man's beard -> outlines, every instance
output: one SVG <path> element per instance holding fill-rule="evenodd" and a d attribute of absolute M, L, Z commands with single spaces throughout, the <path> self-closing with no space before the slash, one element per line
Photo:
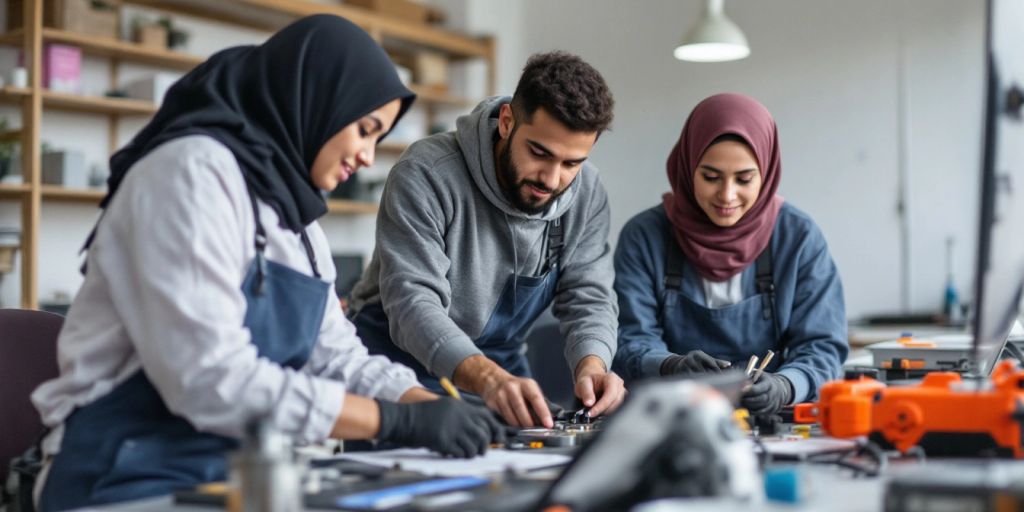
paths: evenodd
<path fill-rule="evenodd" d="M 498 170 L 500 177 L 499 183 L 506 198 L 518 209 L 528 214 L 533 215 L 544 212 L 556 199 L 565 193 L 567 187 L 560 190 L 551 189 L 541 182 L 523 179 L 517 181 L 518 175 L 518 168 L 512 159 L 510 148 L 512 137 L 511 135 L 499 153 Z M 549 192 L 553 194 L 547 199 L 534 201 L 521 192 L 525 186 L 532 186 L 543 192 Z"/>

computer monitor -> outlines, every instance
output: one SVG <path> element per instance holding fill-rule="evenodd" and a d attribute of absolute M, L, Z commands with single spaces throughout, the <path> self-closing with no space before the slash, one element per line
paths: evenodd
<path fill-rule="evenodd" d="M 987 375 L 997 360 L 1015 320 L 1023 309 L 1024 287 L 1024 31 L 1021 24 L 1024 19 L 1024 0 L 988 0 L 986 57 L 987 65 L 985 122 L 982 154 L 979 232 L 975 279 L 972 360 L 979 375 Z"/>

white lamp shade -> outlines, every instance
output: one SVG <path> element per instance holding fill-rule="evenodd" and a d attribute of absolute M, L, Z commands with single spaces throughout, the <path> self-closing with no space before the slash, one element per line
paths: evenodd
<path fill-rule="evenodd" d="M 742 59 L 749 55 L 750 51 L 746 38 L 740 28 L 725 16 L 723 10 L 723 0 L 708 0 L 703 18 L 685 35 L 682 43 L 674 51 L 674 56 L 680 60 L 699 62 L 716 62 Z"/>

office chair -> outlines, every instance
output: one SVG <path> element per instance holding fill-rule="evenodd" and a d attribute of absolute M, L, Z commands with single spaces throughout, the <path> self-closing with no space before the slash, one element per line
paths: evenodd
<path fill-rule="evenodd" d="M 42 382 L 57 377 L 59 373 L 56 352 L 57 339 L 64 320 L 62 316 L 42 311 L 11 309 L 0 309 L 0 433 L 0 485 L 7 480 L 11 460 L 21 455 L 38 440 L 44 430 L 40 416 L 30 400 L 30 394 Z"/>

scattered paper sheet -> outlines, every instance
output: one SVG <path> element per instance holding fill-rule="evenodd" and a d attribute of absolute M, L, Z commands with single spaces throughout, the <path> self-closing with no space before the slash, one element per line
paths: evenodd
<path fill-rule="evenodd" d="M 527 451 L 496 449 L 489 449 L 485 455 L 470 459 L 448 458 L 426 449 L 398 449 L 372 452 L 340 453 L 337 458 L 355 461 L 376 466 L 389 467 L 399 466 L 402 470 L 418 472 L 429 476 L 476 476 L 503 472 L 510 468 L 515 471 L 526 471 L 567 464 L 572 459 L 567 455 Z"/>
<path fill-rule="evenodd" d="M 775 456 L 807 456 L 835 452 L 840 452 L 854 449 L 857 445 L 855 440 L 830 438 L 811 438 L 796 440 L 768 439 L 762 440 L 762 444 L 768 453 Z"/>

